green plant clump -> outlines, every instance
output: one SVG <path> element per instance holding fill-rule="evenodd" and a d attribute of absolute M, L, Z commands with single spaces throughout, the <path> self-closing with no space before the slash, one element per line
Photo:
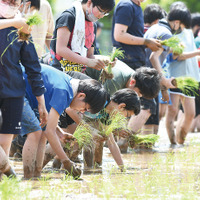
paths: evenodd
<path fill-rule="evenodd" d="M 73 135 L 75 139 L 76 139 L 80 149 L 81 148 L 83 147 L 86 148 L 92 147 L 91 146 L 93 142 L 91 131 L 89 125 L 84 122 L 81 122 L 76 129 Z"/>
<path fill-rule="evenodd" d="M 176 36 L 172 36 L 171 38 L 161 41 L 160 40 L 161 45 L 164 45 L 170 47 L 170 48 L 174 54 L 178 54 L 179 55 L 183 53 L 184 49 L 183 43 L 182 45 L 180 39 Z"/>
<path fill-rule="evenodd" d="M 198 88 L 199 90 L 199 85 L 198 80 L 197 82 L 194 78 L 190 77 L 178 77 L 172 80 L 172 84 L 176 87 L 182 90 L 183 93 L 189 96 L 191 95 L 191 92 L 198 95 L 197 92 Z"/>
<path fill-rule="evenodd" d="M 119 129 L 127 129 L 127 119 L 119 112 L 114 111 L 110 116 L 109 119 L 108 124 L 102 132 L 102 135 L 105 136 L 109 136 L 114 130 Z"/>
<path fill-rule="evenodd" d="M 131 134 L 133 135 L 129 136 L 129 146 L 133 148 L 134 147 L 138 145 L 143 145 L 143 144 L 147 146 L 148 148 L 152 147 L 155 143 L 156 142 L 158 141 L 159 137 L 158 135 L 152 134 L 145 135 L 137 134 Z"/>
<path fill-rule="evenodd" d="M 110 63 L 106 60 L 107 61 L 104 61 L 107 66 L 107 67 L 104 68 L 106 69 L 103 69 L 100 75 L 100 80 L 102 83 L 103 85 L 107 79 L 111 79 L 113 78 L 112 69 L 112 64 Z M 116 59 L 114 58 L 124 58 L 124 51 L 119 49 L 115 49 L 117 48 L 115 47 L 114 46 L 111 54 L 110 57 L 110 62 L 112 62 Z"/>

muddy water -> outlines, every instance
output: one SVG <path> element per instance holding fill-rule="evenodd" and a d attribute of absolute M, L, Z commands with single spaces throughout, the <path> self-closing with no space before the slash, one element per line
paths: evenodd
<path fill-rule="evenodd" d="M 56 170 L 52 168 L 52 161 L 45 168 L 42 175 L 43 179 L 39 181 L 35 180 L 29 181 L 21 181 L 25 185 L 30 184 L 32 188 L 29 197 L 36 199 L 40 198 L 57 199 L 94 199 L 101 198 L 108 199 L 112 198 L 121 199 L 148 199 L 149 197 L 162 199 L 162 195 L 164 195 L 164 199 L 182 199 L 182 197 L 187 197 L 187 195 L 194 195 L 190 199 L 199 198 L 200 178 L 199 172 L 200 166 L 200 133 L 189 133 L 184 146 L 171 147 L 169 143 L 168 137 L 162 121 L 159 131 L 160 139 L 159 141 L 151 151 L 141 151 L 137 149 L 133 150 L 129 149 L 128 153 L 122 155 L 126 167 L 126 171 L 121 173 L 117 168 L 108 148 L 104 148 L 103 164 L 101 168 L 90 171 L 83 169 L 83 164 L 81 164 L 83 171 L 81 178 L 81 180 L 77 181 L 70 179 L 64 180 L 65 176 L 63 170 Z M 19 177 L 23 176 L 22 167 L 22 162 L 19 160 L 10 160 L 15 170 Z M 82 161 L 82 156 L 79 157 Z"/>

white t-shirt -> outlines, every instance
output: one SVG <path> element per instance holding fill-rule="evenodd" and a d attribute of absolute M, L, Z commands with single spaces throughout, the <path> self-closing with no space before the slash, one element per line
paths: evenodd
<path fill-rule="evenodd" d="M 54 26 L 54 21 L 51 7 L 48 1 L 46 0 L 41 0 L 40 5 L 40 10 L 37 12 L 42 16 L 43 22 L 41 25 L 33 26 L 31 34 L 36 48 L 37 54 L 38 52 L 38 57 L 41 58 L 41 57 L 46 51 L 46 47 L 45 42 L 46 38 L 52 39 L 51 38 L 53 34 Z"/>

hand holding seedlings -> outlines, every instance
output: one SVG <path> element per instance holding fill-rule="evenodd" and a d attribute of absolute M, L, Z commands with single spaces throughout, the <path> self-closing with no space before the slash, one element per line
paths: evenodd
<path fill-rule="evenodd" d="M 159 41 L 160 40 L 154 39 L 145 39 L 144 44 L 146 46 L 152 50 L 152 51 L 156 51 L 160 49 L 158 48 L 162 48 L 162 46 Z"/>
<path fill-rule="evenodd" d="M 88 67 L 93 68 L 99 71 L 103 69 L 104 69 L 105 65 L 105 64 L 102 60 L 98 59 L 92 59 L 88 58 L 88 60 L 86 64 Z"/>
<path fill-rule="evenodd" d="M 75 139 L 73 135 L 69 133 L 65 132 L 60 139 L 61 141 L 61 142 L 65 143 L 71 140 Z"/>
<path fill-rule="evenodd" d="M 116 129 L 112 132 L 115 136 L 119 136 L 120 137 L 125 138 L 129 137 L 132 133 L 131 130 L 119 128 L 117 129 Z"/>

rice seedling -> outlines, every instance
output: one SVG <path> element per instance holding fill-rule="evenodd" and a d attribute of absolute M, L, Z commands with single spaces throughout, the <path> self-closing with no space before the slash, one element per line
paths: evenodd
<path fill-rule="evenodd" d="M 197 82 L 194 78 L 190 77 L 178 77 L 174 79 L 173 78 L 172 83 L 173 85 L 181 90 L 182 90 L 183 93 L 189 96 L 191 96 L 191 92 L 197 95 L 200 95 L 196 93 L 198 92 L 199 86 L 198 80 Z"/>
<path fill-rule="evenodd" d="M 43 23 L 42 16 L 37 12 L 35 13 L 34 14 L 29 16 L 26 21 L 26 22 L 29 26 L 38 25 L 42 24 Z M 28 42 L 30 37 L 30 34 L 27 34 L 23 32 L 20 30 L 18 32 L 18 37 L 19 41 L 24 41 Z"/>
<path fill-rule="evenodd" d="M 170 48 L 174 54 L 175 54 L 179 55 L 183 53 L 184 49 L 184 45 L 181 43 L 180 39 L 176 36 L 172 36 L 171 38 L 161 41 L 160 40 L 161 45 L 164 45 L 170 47 Z"/>
<path fill-rule="evenodd" d="M 101 135 L 108 137 L 114 130 L 119 129 L 127 129 L 127 120 L 121 113 L 117 111 L 113 111 L 110 115 L 109 119 L 108 119 L 106 127 L 101 131 Z"/>
<path fill-rule="evenodd" d="M 73 135 L 73 136 L 75 139 L 75 140 L 78 144 L 80 149 L 83 148 L 90 148 L 92 145 L 93 141 L 91 132 L 90 127 L 89 125 L 82 121 L 78 126 L 75 131 Z M 67 143 L 66 146 L 66 148 L 70 150 L 73 145 L 73 141 L 71 144 Z"/>
<path fill-rule="evenodd" d="M 112 69 L 112 64 L 110 62 L 113 62 L 115 59 L 116 58 L 123 58 L 124 56 L 124 51 L 116 48 L 117 47 L 113 47 L 113 48 L 112 52 L 110 56 L 110 61 L 109 63 L 106 59 L 106 61 L 104 61 L 107 66 L 106 65 L 105 69 L 103 69 L 100 75 L 100 81 L 103 83 L 101 84 L 105 83 L 106 79 L 111 79 L 113 78 Z"/>
<path fill-rule="evenodd" d="M 144 144 L 149 148 L 151 148 L 155 143 L 156 142 L 158 141 L 159 137 L 158 135 L 152 134 L 145 135 L 137 134 L 133 134 L 129 136 L 128 143 L 129 141 L 129 146 L 132 148 L 138 145 L 139 146 Z"/>

